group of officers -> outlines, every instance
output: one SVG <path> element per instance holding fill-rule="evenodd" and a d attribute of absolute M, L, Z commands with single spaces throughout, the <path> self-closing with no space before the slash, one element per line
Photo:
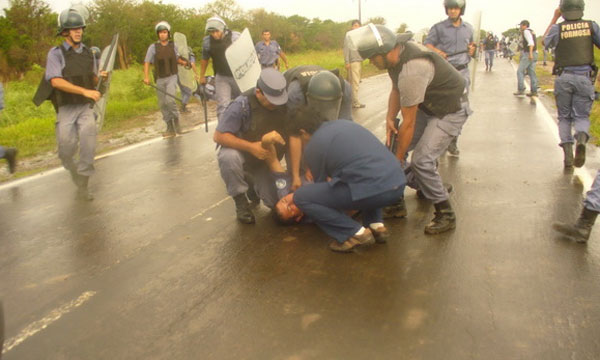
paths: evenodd
<path fill-rule="evenodd" d="M 229 195 L 234 199 L 237 220 L 250 225 L 256 221 L 251 208 L 261 201 L 272 210 L 273 217 L 282 224 L 312 222 L 334 239 L 329 246 L 333 251 L 348 252 L 359 246 L 386 241 L 390 234 L 383 222 L 384 217 L 405 217 L 406 213 L 403 197 L 405 185 L 415 188 L 419 197 L 430 200 L 435 206 L 434 217 L 424 230 L 426 234 L 438 234 L 456 228 L 456 217 L 449 200 L 450 186 L 443 183 L 437 168 L 437 159 L 446 151 L 458 156 L 457 138 L 471 112 L 468 96 L 470 82 L 468 65 L 475 51 L 472 26 L 462 20 L 466 5 L 464 0 L 443 0 L 448 19 L 432 26 L 423 46 L 411 40 L 412 33 L 397 34 L 383 25 L 356 26 L 346 34 L 346 44 L 379 69 L 388 71 L 392 84 L 386 118 L 386 145 L 382 144 L 373 134 L 352 121 L 352 107 L 363 107 L 353 99 L 351 85 L 336 72 L 314 65 L 301 65 L 280 73 L 276 60 L 279 55 L 288 64 L 279 47 L 268 39 L 259 48 L 271 48 L 275 54 L 263 67 L 255 87 L 241 94 L 225 57 L 225 51 L 241 34 L 230 30 L 220 17 L 209 18 L 206 25 L 207 36 L 203 40 L 199 82 L 205 84 L 208 64 L 212 60 L 215 78 L 218 124 L 214 134 L 220 173 Z M 96 101 L 102 96 L 93 86 L 104 73 L 97 73 L 97 63 L 87 47 L 81 43 L 86 18 L 76 9 L 67 9 L 59 17 L 59 34 L 65 38 L 63 44 L 50 50 L 45 78 L 55 90 L 59 155 L 65 168 L 70 171 L 80 196 L 89 200 L 93 198 L 87 188 L 88 178 L 93 172 L 93 159 L 96 133 L 89 99 Z M 593 67 L 592 45 L 600 46 L 598 27 L 594 22 L 574 18 L 568 6 L 583 9 L 583 0 L 562 0 L 553 22 L 562 14 L 566 21 L 550 28 L 545 41 L 556 42 L 558 82 L 579 87 Z M 158 41 L 150 45 L 145 60 L 144 82 L 149 83 L 149 66 L 154 65 L 159 101 L 165 122 L 177 128 L 177 109 L 165 94 L 175 93 L 177 64 L 189 65 L 189 59 L 182 58 L 170 38 L 171 30 L 167 23 L 161 21 L 155 28 Z M 574 158 L 581 158 L 580 144 L 589 138 L 589 117 L 585 126 L 577 90 L 571 90 L 571 109 L 560 100 L 559 110 L 562 145 L 573 143 L 570 126 L 575 123 L 578 154 Z M 569 37 L 560 36 L 573 27 L 591 29 Z M 73 161 L 78 141 L 80 149 L 79 161 Z M 599 200 L 592 211 L 596 214 L 600 209 Z M 585 224 L 593 223 L 587 211 Z M 557 101 L 567 96 L 559 91 Z M 280 163 L 285 157 L 287 170 Z M 600 183 L 594 186 L 600 193 Z M 585 47 L 584 53 L 575 50 Z"/>

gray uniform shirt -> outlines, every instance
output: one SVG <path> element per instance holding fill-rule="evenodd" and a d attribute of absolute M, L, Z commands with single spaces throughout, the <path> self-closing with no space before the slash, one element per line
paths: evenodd
<path fill-rule="evenodd" d="M 280 54 L 281 50 L 279 45 L 275 40 L 271 40 L 268 46 L 264 41 L 258 42 L 255 46 L 256 51 L 259 59 L 260 64 L 264 66 L 272 66 L 277 60 Z"/>
<path fill-rule="evenodd" d="M 403 107 L 409 107 L 417 105 L 424 101 L 426 90 L 433 79 L 435 74 L 435 69 L 433 64 L 430 60 L 423 58 L 409 60 L 403 67 L 398 77 L 398 86 L 400 94 L 400 105 Z"/>
<path fill-rule="evenodd" d="M 450 19 L 447 19 L 434 25 L 430 30 L 424 42 L 424 45 L 430 44 L 449 55 L 468 50 L 469 43 L 473 42 L 473 27 L 468 23 L 461 19 L 461 24 L 459 27 L 455 27 Z M 467 51 L 456 55 L 448 56 L 447 60 L 454 66 L 467 65 L 470 61 L 470 57 Z"/>

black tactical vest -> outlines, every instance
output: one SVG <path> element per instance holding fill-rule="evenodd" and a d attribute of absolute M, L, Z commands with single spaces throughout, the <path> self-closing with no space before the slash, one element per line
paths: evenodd
<path fill-rule="evenodd" d="M 285 106 L 279 106 L 271 111 L 261 105 L 255 95 L 255 87 L 241 94 L 247 97 L 249 102 L 251 117 L 250 128 L 241 134 L 241 138 L 251 142 L 261 141 L 263 135 L 272 131 L 277 131 L 287 142 L 287 136 L 285 132 L 286 110 Z M 244 153 L 246 156 L 246 161 L 251 165 L 256 165 L 263 162 L 248 153 Z M 285 152 L 285 147 L 278 144 L 276 146 L 278 157 L 280 160 Z"/>
<path fill-rule="evenodd" d="M 225 51 L 232 43 L 232 33 L 228 29 L 221 40 L 216 40 L 210 35 L 210 50 L 209 52 L 213 62 L 213 69 L 216 74 L 232 77 L 232 73 L 225 56 Z"/>
<path fill-rule="evenodd" d="M 94 70 L 94 61 L 92 52 L 89 48 L 83 47 L 82 52 L 78 53 L 71 47 L 68 51 L 61 45 L 59 47 L 63 55 L 65 62 L 65 66 L 62 72 L 63 78 L 72 84 L 88 89 L 95 89 L 94 82 L 95 75 Z M 80 104 L 89 103 L 91 100 L 81 95 L 65 92 L 54 88 L 53 96 L 55 96 L 56 107 L 59 107 L 66 104 Z"/>
<path fill-rule="evenodd" d="M 177 59 L 175 51 L 174 42 L 169 41 L 167 45 L 163 46 L 158 42 L 155 43 L 155 57 L 154 61 L 155 67 L 155 78 L 164 78 L 178 73 L 177 64 Z"/>
<path fill-rule="evenodd" d="M 563 68 L 567 66 L 590 65 L 594 63 L 592 32 L 592 22 L 585 20 L 576 20 L 574 21 L 565 21 L 559 24 L 559 40 L 555 52 L 555 68 Z"/>
<path fill-rule="evenodd" d="M 432 51 L 422 46 L 415 43 L 408 42 L 404 44 L 404 49 L 400 55 L 398 64 L 388 70 L 390 76 L 394 87 L 398 89 L 398 77 L 401 72 L 403 67 L 408 61 L 420 58 L 427 58 L 433 62 L 435 73 L 433 79 L 426 89 L 424 100 L 418 107 L 427 114 L 441 118 L 449 114 L 459 111 L 461 108 L 461 98 L 465 89 L 465 81 L 462 75 L 447 61 Z"/>
<path fill-rule="evenodd" d="M 322 67 L 317 65 L 301 65 L 288 70 L 283 74 L 286 81 L 286 89 L 292 81 L 297 80 L 301 87 L 302 93 L 306 96 L 308 89 L 308 85 L 312 77 L 319 72 L 326 70 Z M 335 69 L 332 73 L 337 76 L 340 81 L 342 92 L 344 95 L 345 87 L 345 83 L 343 78 L 339 74 Z"/>
<path fill-rule="evenodd" d="M 525 38 L 525 31 L 523 31 L 521 37 L 522 41 L 522 45 L 521 45 L 524 52 L 529 52 L 529 47 Z M 530 31 L 533 38 L 533 51 L 537 51 L 537 42 L 535 33 L 530 29 L 525 29 Z"/>

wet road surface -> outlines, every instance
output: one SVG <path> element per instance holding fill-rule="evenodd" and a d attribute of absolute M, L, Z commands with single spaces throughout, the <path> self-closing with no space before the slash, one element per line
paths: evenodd
<path fill-rule="evenodd" d="M 202 129 L 173 139 L 153 141 L 99 160 L 91 185 L 97 199 L 89 204 L 75 200 L 75 190 L 66 171 L 57 171 L 0 189 L 0 298 L 4 301 L 6 324 L 4 359 L 526 359 L 597 359 L 600 353 L 600 231 L 594 229 L 588 246 L 567 242 L 552 232 L 551 222 L 576 219 L 581 206 L 582 188 L 571 174 L 563 173 L 561 151 L 542 107 L 511 95 L 517 86 L 514 68 L 503 59 L 497 59 L 492 73 L 486 73 L 480 64 L 471 100 L 474 111 L 459 140 L 460 158 L 443 156 L 439 164 L 444 180 L 455 185 L 451 200 L 458 216 L 457 230 L 436 236 L 424 235 L 423 228 L 432 217 L 433 205 L 416 197 L 413 189 L 405 192 L 409 218 L 387 221 L 393 235 L 389 243 L 342 255 L 327 250 L 328 238 L 314 226 L 277 227 L 265 207 L 258 208 L 256 226 L 239 224 L 234 217 L 234 207 L 219 176 L 212 139 Z M 382 138 L 390 79 L 384 75 L 362 81 L 361 99 L 368 106 L 355 112 L 356 120 Z"/>

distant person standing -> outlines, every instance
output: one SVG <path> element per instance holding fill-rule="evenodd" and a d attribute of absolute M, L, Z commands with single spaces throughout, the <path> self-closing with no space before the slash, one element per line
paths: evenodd
<path fill-rule="evenodd" d="M 475 50 L 475 45 L 473 41 L 473 27 L 462 19 L 465 12 L 466 6 L 465 0 L 444 0 L 444 7 L 448 18 L 441 22 L 437 23 L 431 28 L 427 37 L 424 42 L 424 45 L 435 52 L 450 63 L 453 67 L 461 73 L 466 81 L 466 91 L 470 85 L 470 77 L 468 65 Z M 458 134 L 448 146 L 447 151 L 454 156 L 458 156 L 460 152 L 457 145 Z"/>
<path fill-rule="evenodd" d="M 557 75 L 554 87 L 554 93 L 558 111 L 560 144 L 564 153 L 564 168 L 584 166 L 585 160 L 586 144 L 589 138 L 590 116 L 595 94 L 594 83 L 597 73 L 597 68 L 594 62 L 594 45 L 600 49 L 600 28 L 596 22 L 582 19 L 584 7 L 584 0 L 561 0 L 559 8 L 555 10 L 554 16 L 544 38 L 545 47 L 556 47 L 553 74 Z M 573 141 L 576 141 L 575 157 L 573 158 Z M 565 20 L 560 23 L 556 24 L 560 16 Z M 574 127 L 575 135 L 573 138 L 572 128 Z"/>
<path fill-rule="evenodd" d="M 538 58 L 536 39 L 535 33 L 529 28 L 530 24 L 528 20 L 524 20 L 520 22 L 521 42 L 521 51 L 519 65 L 517 72 L 518 87 L 518 91 L 513 94 L 519 96 L 525 95 L 525 86 L 524 79 L 526 74 L 528 74 L 530 78 L 531 92 L 526 95 L 531 96 L 537 96 L 538 82 L 536 71 L 537 56 Z"/>
<path fill-rule="evenodd" d="M 491 32 L 489 32 L 484 42 L 485 57 L 486 71 L 492 71 L 493 61 L 494 59 L 497 46 L 497 42 L 495 38 Z"/>
<path fill-rule="evenodd" d="M 212 59 L 212 64 L 215 76 L 215 81 L 217 108 L 217 117 L 221 120 L 221 116 L 231 101 L 235 98 L 240 95 L 240 90 L 234 78 L 231 70 L 225 56 L 226 49 L 235 41 L 239 38 L 240 33 L 228 29 L 224 20 L 216 16 L 208 19 L 205 28 L 209 34 L 203 38 L 201 67 L 200 72 L 200 83 L 205 85 L 206 81 L 205 73 L 210 59 Z"/>
<path fill-rule="evenodd" d="M 352 87 L 352 108 L 364 108 L 366 105 L 359 102 L 358 95 L 359 86 L 361 78 L 362 62 L 363 60 L 357 50 L 351 43 L 347 35 L 344 41 L 344 46 L 343 48 L 345 65 L 348 75 L 348 79 Z M 361 25 L 360 20 L 353 20 L 351 24 L 351 30 L 358 29 Z"/>
<path fill-rule="evenodd" d="M 283 60 L 286 70 L 289 68 L 288 60 L 285 54 L 281 49 L 280 45 L 276 41 L 271 39 L 271 34 L 270 30 L 266 29 L 262 31 L 262 40 L 258 42 L 255 46 L 256 51 L 262 68 L 273 67 L 279 70 L 280 66 L 279 61 L 279 57 Z"/>
<path fill-rule="evenodd" d="M 10 173 L 14 173 L 16 166 L 16 159 L 17 149 L 13 148 L 6 148 L 0 145 L 0 159 L 6 159 L 8 163 Z M 0 83 L 0 113 L 4 108 L 4 91 L 2 83 Z"/>

